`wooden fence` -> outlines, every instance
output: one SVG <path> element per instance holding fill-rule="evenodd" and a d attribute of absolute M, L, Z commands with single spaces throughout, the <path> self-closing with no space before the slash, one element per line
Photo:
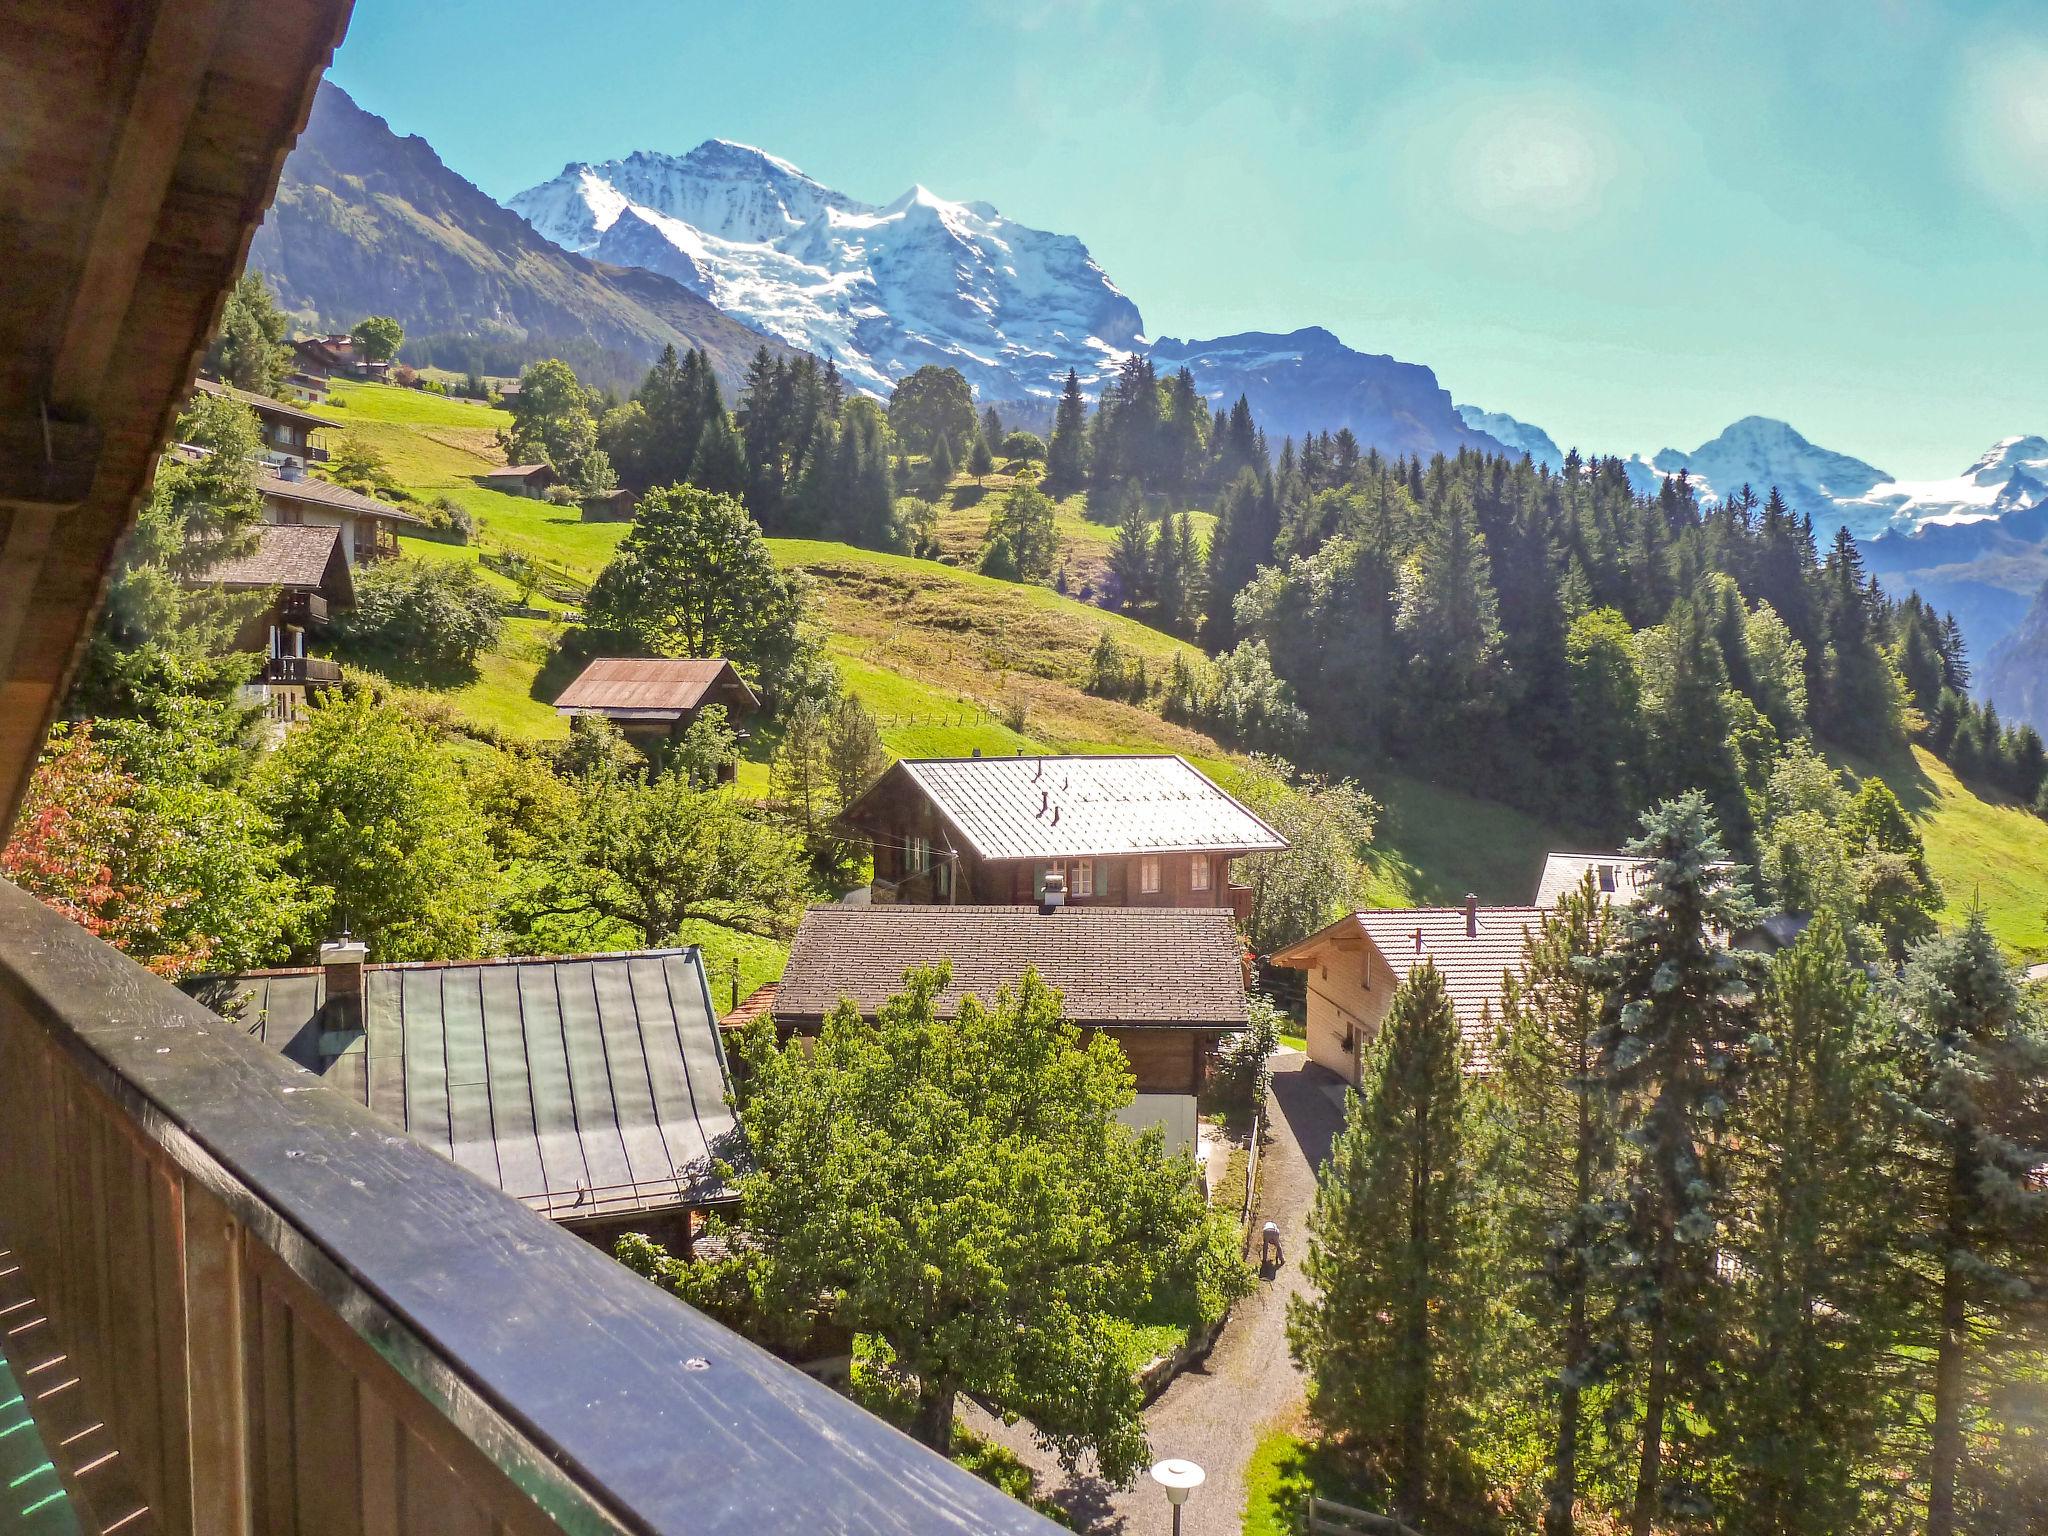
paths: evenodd
<path fill-rule="evenodd" d="M 1397 1519 L 1311 1494 L 1304 1507 L 1301 1528 L 1304 1536 L 1422 1536 L 1415 1529 Z"/>

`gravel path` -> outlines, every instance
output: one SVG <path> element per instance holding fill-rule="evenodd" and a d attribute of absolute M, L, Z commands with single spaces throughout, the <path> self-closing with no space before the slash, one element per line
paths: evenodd
<path fill-rule="evenodd" d="M 1184 1507 L 1182 1536 L 1236 1536 L 1245 1499 L 1243 1470 L 1259 1438 L 1270 1426 L 1292 1420 L 1303 1403 L 1303 1384 L 1285 1346 L 1286 1299 L 1302 1288 L 1299 1260 L 1306 1247 L 1306 1219 L 1314 1194 L 1314 1169 L 1325 1157 L 1342 1119 L 1333 1076 L 1295 1051 L 1276 1055 L 1269 1103 L 1270 1135 L 1263 1152 L 1257 1221 L 1274 1220 L 1282 1230 L 1286 1262 L 1235 1308 L 1208 1361 L 1181 1374 L 1145 1413 L 1154 1457 L 1184 1457 L 1204 1466 L 1208 1479 Z M 1018 1452 L 1040 1475 L 1040 1485 L 1093 1532 L 1133 1536 L 1163 1536 L 1171 1528 L 1164 1494 L 1145 1477 L 1130 1490 L 1114 1490 L 1086 1474 L 1071 1479 L 1033 1443 L 1025 1425 L 1006 1427 L 963 1401 L 962 1420 Z"/>

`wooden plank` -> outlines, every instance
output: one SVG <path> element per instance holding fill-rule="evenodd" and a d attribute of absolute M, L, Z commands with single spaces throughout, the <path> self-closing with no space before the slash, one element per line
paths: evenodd
<path fill-rule="evenodd" d="M 401 1463 L 404 1432 L 389 1405 L 375 1391 L 362 1391 L 358 1398 L 362 1491 L 362 1536 L 400 1536 L 404 1530 Z"/>
<path fill-rule="evenodd" d="M 311 1328 L 292 1327 L 292 1377 L 290 1398 L 294 1443 L 295 1495 L 301 1536 L 355 1536 L 362 1526 L 357 1381 Z"/>
<path fill-rule="evenodd" d="M 291 1312 L 267 1275 L 261 1285 L 262 1389 L 262 1421 L 265 1427 L 261 1475 L 263 1519 L 259 1528 L 269 1536 L 297 1536 L 299 1529 L 294 1471 L 295 1435 L 292 1380 L 293 1361 Z"/>
<path fill-rule="evenodd" d="M 191 1528 L 195 1536 L 247 1536 L 252 1530 L 248 1494 L 252 1480 L 247 1437 L 248 1403 L 245 1376 L 245 1309 L 237 1227 L 223 1206 L 195 1186 L 188 1186 L 184 1198 L 184 1265 L 186 1376 L 189 1416 Z"/>
<path fill-rule="evenodd" d="M 167 1530 L 192 1530 L 191 1382 L 188 1373 L 188 1326 L 185 1301 L 183 1185 L 172 1169 L 152 1159 L 138 1159 L 146 1181 L 149 1242 L 146 1267 L 152 1291 L 152 1306 L 159 1377 L 157 1406 L 161 1449 L 161 1500 L 155 1511 Z M 217 1363 L 209 1362 L 204 1368 L 210 1372 Z"/>
<path fill-rule="evenodd" d="M 452 1470 L 421 1441 L 409 1438 L 403 1449 L 403 1509 L 405 1526 L 409 1531 L 432 1532 L 437 1536 L 492 1536 L 493 1523 Z"/>

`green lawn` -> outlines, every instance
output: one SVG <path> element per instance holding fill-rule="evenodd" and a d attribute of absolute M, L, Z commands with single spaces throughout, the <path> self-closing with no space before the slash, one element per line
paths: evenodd
<path fill-rule="evenodd" d="M 1945 922 L 1960 921 L 1973 907 L 1981 905 L 1993 934 L 2015 955 L 2031 961 L 2048 956 L 2048 824 L 2004 795 L 1964 785 L 1947 765 L 1917 746 L 1909 757 L 1878 763 L 1844 759 L 1853 775 L 1880 775 L 1898 797 L 1925 841 L 1929 866 L 1943 890 Z"/>
<path fill-rule="evenodd" d="M 1287 1429 L 1273 1429 L 1262 1436 L 1245 1470 L 1246 1503 L 1242 1516 L 1242 1536 L 1296 1536 L 1306 1498 L 1314 1494 L 1363 1508 L 1376 1509 L 1344 1476 L 1333 1453 Z"/>
<path fill-rule="evenodd" d="M 1396 773 L 1375 773 L 1361 777 L 1362 786 L 1380 802 L 1382 814 L 1370 858 L 1369 903 L 1384 907 L 1455 904 L 1471 891 L 1487 904 L 1523 904 L 1533 899 L 1546 851 L 1574 845 L 1574 839 L 1524 813 L 1463 794 L 1442 785 Z"/>
<path fill-rule="evenodd" d="M 779 980 L 789 958 L 787 943 L 744 933 L 704 920 L 687 920 L 680 926 L 677 943 L 697 946 L 701 951 L 714 1005 L 721 1017 L 733 1008 L 734 968 L 737 964 L 739 1000 L 743 1001 L 762 985 Z"/>

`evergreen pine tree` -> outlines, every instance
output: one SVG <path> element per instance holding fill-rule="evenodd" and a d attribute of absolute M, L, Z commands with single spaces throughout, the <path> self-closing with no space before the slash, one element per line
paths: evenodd
<path fill-rule="evenodd" d="M 1897 1250 L 1894 1196 L 1906 1175 L 1898 1157 L 1898 1027 L 1850 956 L 1841 926 L 1826 914 L 1772 964 L 1758 1036 L 1759 1067 L 1731 1122 L 1731 1142 L 1739 1147 L 1726 1251 L 1732 1260 L 1723 1432 L 1732 1479 L 1721 1528 L 1738 1536 L 1787 1536 L 1866 1529 L 1896 1381 L 1889 1364 L 1900 1342 L 1908 1297 Z"/>
<path fill-rule="evenodd" d="M 1056 497 L 1064 497 L 1082 490 L 1086 479 L 1086 451 L 1087 413 L 1076 372 L 1070 368 L 1058 407 L 1048 448 L 1044 482 L 1047 492 Z"/>
<path fill-rule="evenodd" d="M 1521 971 L 1508 979 L 1490 1089 L 1492 1215 L 1504 1267 L 1499 1290 L 1525 1325 L 1511 1330 L 1507 1423 L 1548 1416 L 1541 1525 L 1546 1536 L 1572 1536 L 1582 1481 L 1582 1450 L 1588 1429 L 1585 1394 L 1613 1366 L 1613 1349 L 1602 1345 L 1612 1295 L 1596 1284 L 1603 1249 L 1613 1238 L 1621 1208 L 1612 1104 L 1595 1073 L 1595 1041 L 1603 995 L 1586 970 L 1613 942 L 1612 908 L 1589 873 L 1526 940 Z"/>
<path fill-rule="evenodd" d="M 1234 601 L 1262 565 L 1272 563 L 1279 530 L 1279 517 L 1273 487 L 1246 469 L 1230 484 L 1217 504 L 1217 521 L 1211 533 L 1208 555 L 1207 600 L 1203 626 L 1204 642 L 1213 653 L 1227 650 L 1237 642 Z"/>
<path fill-rule="evenodd" d="M 1289 1301 L 1289 1348 L 1309 1375 L 1311 1410 L 1324 1429 L 1368 1448 L 1389 1471 L 1398 1510 L 1413 1519 L 1443 1490 L 1464 1437 L 1464 1389 L 1481 1345 L 1473 1286 L 1475 1128 L 1457 1018 L 1441 974 L 1426 960 L 1399 986 L 1377 1038 L 1368 1046 L 1357 1091 L 1348 1097 L 1345 1126 L 1319 1174 L 1304 1275 L 1318 1294 Z"/>
<path fill-rule="evenodd" d="M 1155 588 L 1152 526 L 1140 501 L 1132 497 L 1119 521 L 1109 563 L 1120 605 L 1127 610 L 1144 609 L 1156 598 Z"/>
<path fill-rule="evenodd" d="M 1645 1536 L 1665 1517 L 1700 1518 L 1710 1510 L 1696 1437 L 1707 1416 L 1715 1379 L 1706 1351 L 1721 1300 L 1714 1265 L 1725 1178 L 1719 1146 L 1756 1013 L 1758 968 L 1755 956 L 1731 948 L 1730 937 L 1753 928 L 1758 913 L 1736 881 L 1704 797 L 1696 790 L 1645 813 L 1642 834 L 1626 851 L 1649 871 L 1615 948 L 1592 969 L 1607 991 L 1596 1036 L 1597 1070 L 1613 1100 L 1624 1138 L 1628 1242 L 1606 1263 L 1603 1281 L 1628 1290 L 1621 1314 L 1640 1334 L 1643 1383 L 1636 1479 L 1629 1524 L 1633 1536 Z"/>
<path fill-rule="evenodd" d="M 2040 1298 L 2048 1281 L 2048 1194 L 2034 1172 L 2048 1160 L 2048 1033 L 2022 996 L 1981 911 L 1973 911 L 1961 929 L 1926 941 L 1911 954 L 1904 977 L 1908 1073 L 1915 1148 L 1926 1175 L 1910 1186 L 1912 1224 L 1932 1272 L 1933 1306 L 1925 1347 L 1933 1351 L 1931 1440 L 1928 1449 L 1928 1536 L 1982 1529 L 1970 1507 L 1986 1497 L 1985 1483 L 2020 1470 L 1966 1465 L 1966 1444 L 1984 1432 L 2000 1352 L 2039 1326 Z"/>
<path fill-rule="evenodd" d="M 943 496 L 955 476 L 956 468 L 953 453 L 948 438 L 942 433 L 935 436 L 929 467 L 929 480 L 934 496 Z"/>
<path fill-rule="evenodd" d="M 971 450 L 968 463 L 968 473 L 975 477 L 977 483 L 984 481 L 985 477 L 994 471 L 994 462 L 989 439 L 984 435 L 978 434 Z"/>
<path fill-rule="evenodd" d="M 691 482 L 707 490 L 723 494 L 740 495 L 747 490 L 748 466 L 742 441 L 730 417 L 721 412 L 706 422 L 691 461 Z"/>

